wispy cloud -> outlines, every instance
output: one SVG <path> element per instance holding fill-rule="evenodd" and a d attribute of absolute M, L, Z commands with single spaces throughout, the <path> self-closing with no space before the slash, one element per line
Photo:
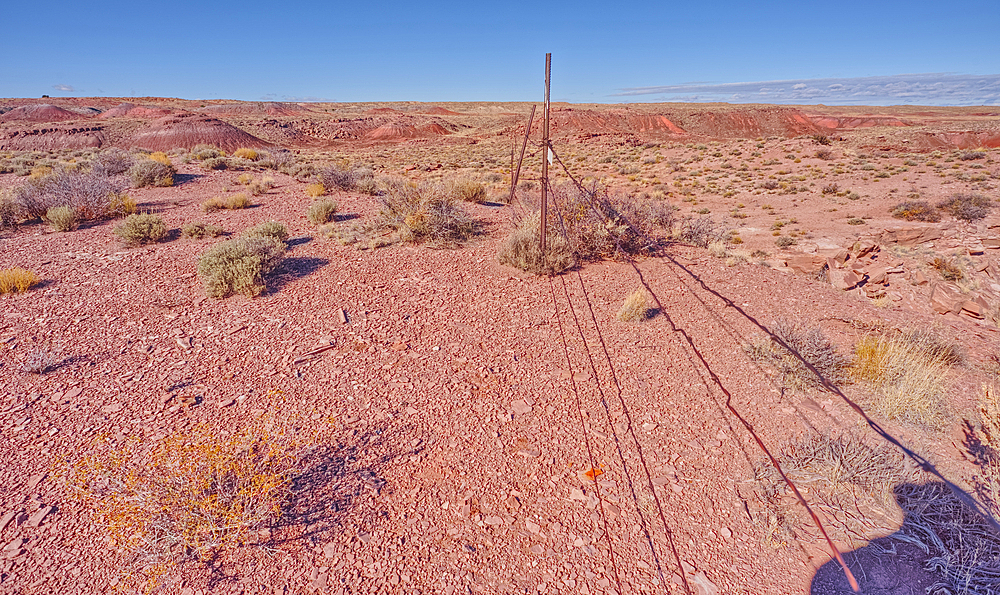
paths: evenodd
<path fill-rule="evenodd" d="M 64 84 L 56 84 L 51 86 L 55 91 L 65 92 L 73 92 L 77 90 L 73 86 Z"/>
<path fill-rule="evenodd" d="M 648 87 L 624 88 L 614 95 L 620 97 L 643 97 L 642 101 L 709 102 L 797 104 L 858 105 L 890 105 L 903 104 L 959 106 L 968 105 L 1000 105 L 1000 75 L 966 75 L 943 73 L 905 75 L 729 83 L 693 83 Z"/>

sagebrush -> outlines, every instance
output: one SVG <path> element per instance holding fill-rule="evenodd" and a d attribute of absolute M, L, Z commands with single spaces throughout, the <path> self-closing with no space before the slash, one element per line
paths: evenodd
<path fill-rule="evenodd" d="M 114 228 L 114 234 L 127 245 L 136 246 L 158 242 L 166 238 L 168 231 L 166 224 L 159 216 L 148 213 L 130 215 Z"/>
<path fill-rule="evenodd" d="M 253 297 L 259 295 L 265 288 L 265 276 L 279 265 L 287 247 L 282 241 L 270 236 L 257 235 L 250 237 L 239 237 L 219 243 L 208 250 L 199 257 L 198 272 L 209 297 L 222 298 L 238 293 Z"/>

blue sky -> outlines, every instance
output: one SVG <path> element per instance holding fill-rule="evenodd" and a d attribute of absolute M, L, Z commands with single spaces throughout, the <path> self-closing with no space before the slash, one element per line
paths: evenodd
<path fill-rule="evenodd" d="M 0 96 L 164 96 L 197 99 L 372 101 L 538 101 L 542 91 L 544 52 L 553 52 L 553 100 L 574 102 L 703 101 L 851 104 L 1000 104 L 1000 1 L 971 0 L 958 5 L 924 1 L 758 2 L 716 1 L 663 3 L 515 2 L 493 5 L 466 2 L 400 3 L 394 2 L 234 2 L 87 3 L 52 0 L 42 5 L 13 1 L 4 7 L 5 32 L 0 38 Z"/>

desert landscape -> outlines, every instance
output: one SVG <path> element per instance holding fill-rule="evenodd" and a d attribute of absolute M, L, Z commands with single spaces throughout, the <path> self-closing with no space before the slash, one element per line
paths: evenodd
<path fill-rule="evenodd" d="M 87 97 L 0 100 L 0 593 L 344 594 L 348 593 L 839 594 L 853 591 L 822 532 L 836 545 L 862 593 L 1000 593 L 1000 536 L 990 525 L 1000 506 L 1000 109 L 985 107 L 856 107 L 705 104 L 552 104 L 547 254 L 540 254 L 541 112 L 531 122 L 523 165 L 517 170 L 532 103 L 323 103 Z M 906 456 L 886 434 L 927 462 Z"/>

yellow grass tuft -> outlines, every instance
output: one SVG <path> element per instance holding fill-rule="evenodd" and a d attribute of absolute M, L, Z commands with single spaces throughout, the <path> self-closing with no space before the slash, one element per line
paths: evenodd
<path fill-rule="evenodd" d="M 161 151 L 150 153 L 149 158 L 151 160 L 160 163 L 164 165 L 171 166 L 172 164 L 170 159 L 167 154 Z"/>
<path fill-rule="evenodd" d="M 312 198 L 316 198 L 325 194 L 326 190 L 324 184 L 320 182 L 318 182 L 307 185 L 305 191 L 307 195 Z"/>
<path fill-rule="evenodd" d="M 42 165 L 38 165 L 33 167 L 29 175 L 29 179 L 39 179 L 47 176 L 52 174 L 53 170 L 52 166 Z"/>
<path fill-rule="evenodd" d="M 945 381 L 952 362 L 945 353 L 926 350 L 909 335 L 888 336 L 865 336 L 856 344 L 853 363 L 850 368 L 850 374 L 854 379 L 868 383 L 874 388 L 874 395 L 870 402 L 871 407 L 880 414 L 890 419 L 907 421 L 931 427 L 940 427 L 944 421 L 945 407 Z"/>
<path fill-rule="evenodd" d="M 258 159 L 258 153 L 256 150 L 247 148 L 238 148 L 233 154 L 234 157 L 254 161 Z"/>
<path fill-rule="evenodd" d="M 252 204 L 250 199 L 246 193 L 237 193 L 229 196 L 220 196 L 214 197 L 202 204 L 203 211 L 207 213 L 219 210 L 224 210 L 243 209 L 248 208 Z"/>
<path fill-rule="evenodd" d="M 640 321 L 648 318 L 650 313 L 649 296 L 645 290 L 639 289 L 627 297 L 624 302 L 616 317 L 619 321 L 628 322 Z"/>
<path fill-rule="evenodd" d="M 40 279 L 34 272 L 21 268 L 16 267 L 7 269 L 0 270 L 0 294 L 13 293 L 22 293 L 40 283 Z"/>

